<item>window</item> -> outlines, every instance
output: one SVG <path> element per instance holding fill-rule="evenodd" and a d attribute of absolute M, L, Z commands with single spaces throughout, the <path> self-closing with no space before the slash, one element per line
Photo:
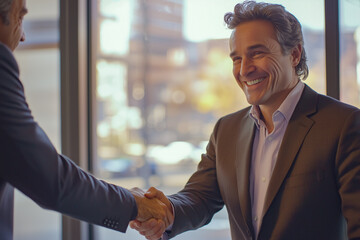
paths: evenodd
<path fill-rule="evenodd" d="M 340 100 L 355 106 L 360 107 L 360 34 L 360 20 L 358 17 L 354 17 L 360 12 L 360 1 L 352 0 L 343 0 L 339 1 L 340 15 L 339 19 L 340 23 Z"/>
<path fill-rule="evenodd" d="M 107 180 L 128 188 L 136 186 L 146 189 L 150 186 L 158 187 L 167 194 L 174 193 L 181 189 L 189 177 L 195 170 L 217 119 L 224 115 L 238 110 L 248 105 L 242 92 L 232 76 L 232 63 L 229 57 L 228 39 L 231 32 L 223 24 L 223 14 L 231 10 L 238 1 L 230 0 L 195 1 L 185 0 L 153 0 L 143 1 L 121 0 L 97 0 L 95 6 L 96 21 L 92 29 L 95 33 L 92 44 L 92 51 L 95 58 L 92 68 L 95 69 L 96 104 L 93 108 L 95 112 L 96 140 L 93 167 L 96 175 Z M 310 76 L 305 82 L 319 92 L 325 93 L 324 7 L 324 0 L 312 1 L 308 0 L 298 3 L 287 1 L 277 1 L 298 17 L 303 26 L 305 45 L 309 60 Z M 179 235 L 176 239 L 230 239 L 230 231 L 225 208 L 217 214 L 209 225 L 196 231 Z M 118 237 L 118 232 L 96 227 L 96 239 L 109 239 Z M 129 229 L 126 235 L 120 235 L 124 239 L 144 239 L 137 233 Z"/>
<path fill-rule="evenodd" d="M 55 147 L 60 151 L 60 109 L 59 66 L 58 31 L 57 23 L 59 14 L 58 4 L 58 0 L 32 0 L 26 2 L 29 12 L 24 21 L 24 26 L 26 37 L 26 41 L 20 44 L 18 48 L 15 52 L 15 56 L 18 62 L 20 70 L 20 78 L 24 85 L 26 98 L 35 119 L 48 135 Z M 42 209 L 31 200 L 20 192 L 16 190 L 15 195 L 14 218 L 14 240 L 61 240 L 61 215 L 54 212 Z"/>

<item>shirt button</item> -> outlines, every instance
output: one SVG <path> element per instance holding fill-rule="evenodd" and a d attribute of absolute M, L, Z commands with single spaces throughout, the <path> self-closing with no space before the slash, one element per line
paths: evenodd
<path fill-rule="evenodd" d="M 266 177 L 262 177 L 262 181 L 265 182 L 266 181 Z"/>
<path fill-rule="evenodd" d="M 254 218 L 255 223 L 256 222 L 257 222 L 258 219 L 256 215 Z"/>

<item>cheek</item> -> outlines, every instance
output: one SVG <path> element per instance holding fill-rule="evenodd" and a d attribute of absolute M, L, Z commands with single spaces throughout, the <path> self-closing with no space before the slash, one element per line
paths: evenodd
<path fill-rule="evenodd" d="M 237 83 L 240 87 L 242 87 L 240 83 L 239 77 L 239 73 L 240 69 L 238 65 L 234 64 L 233 67 L 233 75 Z"/>
<path fill-rule="evenodd" d="M 17 24 L 17 31 L 22 33 L 23 29 L 23 23 L 22 25 L 23 21 L 21 20 L 19 20 Z"/>
<path fill-rule="evenodd" d="M 268 71 L 272 74 L 274 78 L 278 78 L 282 73 L 283 69 L 282 68 L 283 64 L 281 62 L 278 58 L 273 57 L 268 59 L 269 60 L 267 65 Z"/>
<path fill-rule="evenodd" d="M 240 66 L 239 64 L 233 64 L 233 75 L 237 81 L 239 80 Z"/>
<path fill-rule="evenodd" d="M 17 31 L 19 31 L 22 27 L 22 20 L 21 19 L 18 19 L 14 20 L 15 25 L 14 23 L 13 27 L 14 25 L 14 30 Z"/>
<path fill-rule="evenodd" d="M 233 75 L 236 79 L 236 65 L 233 65 L 233 70 L 232 68 Z"/>

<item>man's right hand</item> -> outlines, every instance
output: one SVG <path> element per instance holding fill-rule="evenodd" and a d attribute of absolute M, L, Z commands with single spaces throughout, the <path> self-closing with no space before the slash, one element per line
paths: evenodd
<path fill-rule="evenodd" d="M 136 218 L 137 221 L 143 222 L 148 220 L 152 218 L 163 220 L 166 225 L 170 224 L 168 220 L 167 206 L 159 200 L 155 198 L 151 198 L 145 197 L 145 193 L 142 189 L 138 188 L 131 188 L 130 191 L 134 197 L 138 208 L 138 214 Z"/>
<path fill-rule="evenodd" d="M 160 239 L 165 231 L 169 226 L 173 224 L 174 220 L 173 210 L 172 206 L 170 202 L 164 194 L 160 191 L 153 187 L 151 187 L 144 195 L 151 200 L 158 200 L 165 204 L 166 208 L 166 219 L 165 221 L 153 219 L 153 218 L 143 222 L 138 220 L 138 219 L 130 222 L 130 227 L 138 231 L 141 235 L 145 236 L 149 240 L 156 240 Z"/>

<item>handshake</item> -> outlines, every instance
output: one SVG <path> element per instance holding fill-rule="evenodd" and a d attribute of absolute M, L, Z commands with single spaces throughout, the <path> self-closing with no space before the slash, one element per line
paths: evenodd
<path fill-rule="evenodd" d="M 138 231 L 141 235 L 145 236 L 149 240 L 156 240 L 160 239 L 165 231 L 169 226 L 173 224 L 174 220 L 173 208 L 170 202 L 164 194 L 160 191 L 153 187 L 150 187 L 146 193 L 142 190 L 138 188 L 134 188 L 130 189 L 130 191 L 134 197 L 138 208 L 138 214 L 136 220 L 130 221 L 130 227 Z"/>

